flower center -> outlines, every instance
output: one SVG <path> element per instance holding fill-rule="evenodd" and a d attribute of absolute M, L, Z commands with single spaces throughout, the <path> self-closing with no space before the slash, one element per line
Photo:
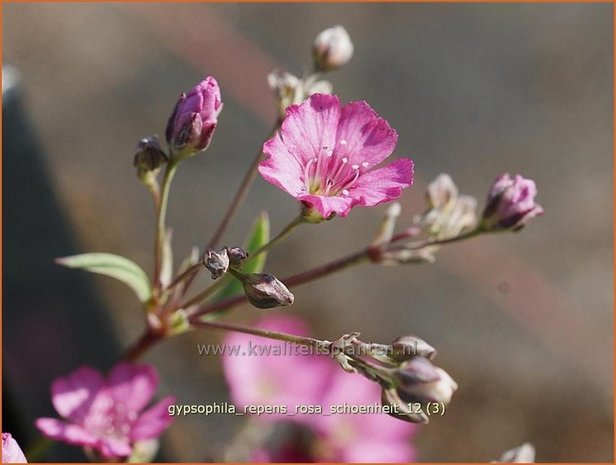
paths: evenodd
<path fill-rule="evenodd" d="M 349 191 L 353 186 L 361 174 L 360 169 L 368 167 L 368 163 L 364 161 L 361 165 L 355 164 L 350 164 L 348 156 L 339 156 L 334 150 L 323 146 L 316 156 L 309 160 L 304 169 L 304 180 L 306 190 L 312 194 L 326 196 L 349 195 Z M 348 143 L 344 140 L 340 140 L 339 145 L 344 146 Z"/>
<path fill-rule="evenodd" d="M 122 402 L 114 402 L 113 399 L 106 397 L 96 401 L 91 410 L 84 421 L 84 428 L 90 432 L 100 437 L 107 437 L 119 439 L 125 439 L 129 438 L 132 427 L 138 417 L 137 412 L 130 409 Z"/>

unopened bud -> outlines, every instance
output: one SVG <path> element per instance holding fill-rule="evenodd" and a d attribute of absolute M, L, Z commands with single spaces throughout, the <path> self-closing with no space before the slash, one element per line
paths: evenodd
<path fill-rule="evenodd" d="M 498 461 L 493 463 L 535 463 L 535 449 L 533 445 L 529 443 L 524 443 L 522 445 L 507 451 L 503 453 L 501 457 Z"/>
<path fill-rule="evenodd" d="M 336 69 L 345 65 L 351 58 L 353 54 L 353 45 L 348 33 L 343 26 L 338 25 L 323 31 L 314 39 L 312 50 L 315 69 L 322 72 Z"/>
<path fill-rule="evenodd" d="M 208 76 L 188 93 L 181 95 L 168 121 L 166 132 L 166 138 L 173 155 L 178 158 L 185 158 L 205 149 L 209 146 L 217 124 L 217 118 L 223 107 L 220 91 L 217 81 L 213 77 Z"/>
<path fill-rule="evenodd" d="M 239 247 L 225 247 L 229 260 L 229 265 L 231 268 L 238 269 L 240 268 L 249 256 L 248 252 L 243 249 Z"/>
<path fill-rule="evenodd" d="M 140 179 L 145 179 L 143 178 L 150 174 L 156 176 L 161 166 L 167 162 L 168 158 L 160 146 L 158 136 L 154 135 L 149 137 L 141 139 L 138 144 L 133 163 L 137 170 L 137 174 Z"/>
<path fill-rule="evenodd" d="M 399 394 L 402 399 L 408 402 L 417 402 L 421 403 L 430 402 L 441 402 L 445 404 L 449 403 L 453 394 L 458 387 L 454 380 L 442 369 L 434 366 L 429 360 L 423 357 L 415 357 L 407 361 L 403 362 L 394 374 L 394 381 Z"/>
<path fill-rule="evenodd" d="M 246 296 L 252 305 L 258 308 L 265 309 L 290 305 L 294 303 L 294 296 L 282 282 L 272 275 L 264 273 L 251 273 L 253 274 L 241 275 L 241 280 L 244 290 Z"/>
<path fill-rule="evenodd" d="M 382 405 L 391 407 L 391 410 L 386 413 L 395 418 L 414 423 L 429 423 L 428 417 L 424 412 L 420 412 L 407 402 L 403 401 L 398 394 L 395 389 L 390 388 L 382 389 L 381 401 Z"/>
<path fill-rule="evenodd" d="M 203 263 L 206 268 L 210 271 L 212 279 L 217 279 L 226 273 L 229 267 L 230 260 L 227 254 L 226 248 L 219 252 L 215 252 L 213 249 L 208 249 L 203 259 Z"/>
<path fill-rule="evenodd" d="M 287 107 L 292 104 L 298 104 L 302 102 L 304 97 L 303 85 L 301 80 L 295 76 L 285 71 L 278 70 L 274 70 L 269 73 L 267 78 L 270 89 L 273 91 L 279 102 L 279 110 L 281 119 L 285 117 Z"/>
<path fill-rule="evenodd" d="M 488 231 L 511 230 L 516 231 L 522 228 L 533 218 L 543 214 L 543 208 L 534 201 L 537 194 L 535 182 L 518 175 L 513 177 L 506 173 L 497 178 L 490 189 L 483 215 L 482 227 Z"/>
<path fill-rule="evenodd" d="M 399 337 L 391 343 L 392 351 L 391 359 L 392 358 L 397 361 L 402 362 L 408 360 L 413 357 L 418 356 L 424 357 L 431 360 L 436 356 L 436 349 L 434 348 L 422 339 L 411 335 Z"/>
<path fill-rule="evenodd" d="M 312 75 L 305 78 L 301 79 L 286 71 L 276 69 L 269 73 L 267 78 L 270 89 L 274 92 L 279 104 L 279 116 L 282 121 L 286 116 L 286 110 L 290 105 L 297 104 L 301 104 L 306 98 L 315 93 L 331 94 L 333 90 L 331 82 L 324 80 L 320 80 L 317 75 Z"/>

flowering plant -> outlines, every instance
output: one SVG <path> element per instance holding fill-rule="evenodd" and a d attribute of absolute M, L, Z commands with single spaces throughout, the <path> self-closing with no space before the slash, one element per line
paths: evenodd
<path fill-rule="evenodd" d="M 265 339 L 277 341 L 271 348 L 301 347 L 307 351 L 272 357 L 269 353 L 254 357 L 226 354 L 223 363 L 233 405 L 251 414 L 253 408 L 262 413 L 248 418 L 246 428 L 229 445 L 225 460 L 286 461 L 411 462 L 417 455 L 410 441 L 420 425 L 444 414 L 459 385 L 448 372 L 435 365 L 436 350 L 422 338 L 404 333 L 388 344 L 363 341 L 356 326 L 333 341 L 312 337 L 301 319 L 284 314 L 269 315 L 254 326 L 242 325 L 223 318 L 236 308 L 247 303 L 260 310 L 293 305 L 295 287 L 364 263 L 393 266 L 434 261 L 439 248 L 490 233 L 519 230 L 544 210 L 535 202 L 536 184 L 520 176 L 500 175 L 489 190 L 483 214 L 478 215 L 476 199 L 460 194 L 450 175 L 442 174 L 428 185 L 426 211 L 398 230 L 401 205 L 396 202 L 413 183 L 414 161 L 405 157 L 391 160 L 398 141 L 395 129 L 364 100 L 342 104 L 323 74 L 344 66 L 352 57 L 354 47 L 345 29 L 339 26 L 321 32 L 313 43 L 313 72 L 301 78 L 276 69 L 267 79 L 277 100 L 279 118 L 254 160 L 214 234 L 205 247 L 190 255 L 174 270 L 171 235 L 166 220 L 171 184 L 180 166 L 189 164 L 212 144 L 219 119 L 224 119 L 222 93 L 216 78 L 209 76 L 179 98 L 165 128 L 166 149 L 155 134 L 139 140 L 134 160 L 137 176 L 151 195 L 155 210 L 154 270 L 149 274 L 128 258 L 106 253 L 89 253 L 57 259 L 61 265 L 110 276 L 129 286 L 142 304 L 146 329 L 106 376 L 87 365 L 53 381 L 50 400 L 62 419 L 40 418 L 35 425 L 46 438 L 83 447 L 90 460 L 147 461 L 155 458 L 158 437 L 171 425 L 176 407 L 174 397 L 168 396 L 148 408 L 159 386 L 155 368 L 136 361 L 159 341 L 193 330 L 208 329 L 227 331 L 230 344 L 241 346 Z M 266 255 L 298 226 L 313 228 L 317 235 L 320 222 L 346 220 L 354 207 L 372 207 L 389 203 L 371 239 L 358 251 L 284 278 L 266 272 Z M 268 216 L 260 214 L 242 247 L 225 242 L 224 237 L 257 174 L 298 201 L 298 215 L 270 239 Z M 502 460 L 532 459 L 532 445 L 507 452 Z M 195 292 L 195 276 L 208 271 L 214 283 Z M 7 436 L 7 453 L 16 460 L 23 456 Z M 357 412 L 363 412 L 362 422 L 355 421 Z M 341 402 L 349 408 L 337 412 Z"/>

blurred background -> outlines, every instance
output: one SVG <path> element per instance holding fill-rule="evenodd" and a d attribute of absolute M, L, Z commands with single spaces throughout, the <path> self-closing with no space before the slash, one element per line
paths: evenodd
<path fill-rule="evenodd" d="M 310 42 L 320 30 L 338 23 L 347 28 L 356 46 L 351 64 L 329 76 L 343 101 L 365 99 L 400 132 L 395 156 L 410 156 L 416 162 L 416 184 L 404 194 L 401 226 L 424 208 L 424 186 L 440 172 L 450 172 L 462 192 L 483 198 L 494 177 L 505 170 L 535 179 L 546 214 L 520 233 L 485 237 L 441 250 L 435 264 L 385 268 L 366 265 L 296 289 L 296 303 L 288 311 L 306 318 L 319 338 L 333 339 L 348 331 L 361 331 L 366 340 L 389 342 L 401 333 L 416 333 L 439 349 L 437 361 L 460 385 L 447 414 L 422 429 L 415 439 L 421 461 L 481 461 L 497 459 L 501 452 L 528 440 L 536 445 L 538 461 L 613 461 L 612 82 L 612 4 L 509 5 L 343 4 L 124 4 L 5 4 L 4 9 L 4 59 L 17 73 L 4 76 L 3 134 L 4 264 L 3 431 L 11 431 L 26 449 L 37 441 L 32 421 L 39 416 L 54 416 L 48 393 L 50 381 L 86 362 L 105 369 L 143 330 L 141 309 L 127 288 L 111 280 L 61 268 L 51 263 L 54 257 L 89 251 L 122 253 L 151 270 L 152 212 L 149 196 L 136 179 L 132 165 L 133 150 L 140 137 L 163 132 L 167 118 L 180 92 L 189 89 L 206 74 L 217 76 L 225 106 L 210 150 L 184 163 L 173 186 L 169 216 L 178 256 L 209 239 L 277 113 L 265 76 L 274 67 L 300 74 L 310 65 Z M 355 209 L 348 218 L 300 229 L 270 255 L 267 271 L 283 277 L 365 246 L 385 207 Z M 163 342 L 145 357 L 161 370 L 161 393 L 174 393 L 184 405 L 229 400 L 218 358 L 198 356 L 194 344 L 220 340 L 220 333 L 196 332 Z M 164 436 L 164 457 L 180 461 L 215 460 L 242 423 L 241 417 L 181 416 Z M 238 244 L 259 211 L 267 209 L 276 232 L 297 213 L 295 200 L 259 178 L 224 242 Z M 46 458 L 82 460 L 79 450 L 57 447 Z M 251 321 L 258 313 L 244 306 L 233 313 L 234 321 Z"/>

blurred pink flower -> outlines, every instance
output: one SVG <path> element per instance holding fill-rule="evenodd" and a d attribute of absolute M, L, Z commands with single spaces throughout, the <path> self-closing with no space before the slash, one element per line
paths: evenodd
<path fill-rule="evenodd" d="M 357 463 L 374 462 L 395 463 L 416 461 L 416 451 L 409 440 L 419 429 L 419 425 L 406 422 L 383 413 L 360 414 L 348 413 L 339 413 L 330 415 L 317 415 L 307 416 L 321 440 L 320 451 L 323 461 L 331 461 Z M 345 404 L 352 406 L 370 406 L 381 403 L 381 388 L 377 383 L 358 375 L 348 373 L 332 362 L 333 370 L 327 390 L 323 393 L 321 403 L 324 413 L 329 412 L 331 407 L 339 408 Z"/>
<path fill-rule="evenodd" d="M 305 206 L 307 219 L 314 221 L 331 218 L 335 214 L 346 217 L 353 206 L 372 206 L 398 198 L 404 188 L 409 187 L 413 181 L 413 160 L 403 158 L 381 168 L 374 168 L 392 154 L 397 142 L 397 132 L 364 101 L 351 102 L 341 107 L 338 97 L 334 95 L 314 94 L 301 104 L 288 107 L 286 117 L 278 133 L 264 144 L 263 151 L 267 158 L 259 164 L 259 171 L 264 179 L 295 197 Z"/>
<path fill-rule="evenodd" d="M 379 385 L 361 376 L 344 372 L 336 362 L 324 355 L 301 355 L 296 346 L 286 346 L 286 353 L 275 355 L 274 347 L 285 348 L 284 343 L 239 333 L 232 333 L 224 340 L 228 347 L 241 346 L 240 355 L 226 355 L 223 359 L 225 375 L 231 390 L 231 398 L 240 409 L 247 405 L 287 406 L 287 414 L 258 415 L 257 419 L 264 421 L 289 421 L 303 426 L 312 432 L 313 440 L 307 452 L 305 444 L 284 444 L 281 450 L 270 451 L 265 448 L 254 451 L 253 461 L 280 461 L 281 457 L 303 457 L 302 461 L 371 462 L 408 462 L 414 460 L 417 454 L 409 441 L 419 426 L 393 418 L 386 414 L 331 413 L 331 407 L 349 410 L 354 406 L 367 406 L 380 405 L 381 389 Z M 272 315 L 263 319 L 256 325 L 260 328 L 300 335 L 307 335 L 307 328 L 299 318 L 283 315 Z M 321 406 L 322 414 L 315 413 L 311 414 L 296 413 L 296 406 Z M 255 355 L 270 350 L 270 355 Z"/>
<path fill-rule="evenodd" d="M 168 121 L 166 132 L 166 139 L 173 153 L 181 157 L 189 155 L 195 152 L 205 150 L 209 145 L 217 124 L 217 118 L 222 110 L 223 104 L 221 98 L 220 89 L 215 78 L 209 76 L 191 89 L 189 93 L 181 95 Z"/>
<path fill-rule="evenodd" d="M 231 397 L 236 405 L 241 408 L 250 405 L 285 405 L 293 412 L 298 405 L 317 403 L 328 382 L 328 378 L 331 373 L 331 362 L 324 357 L 305 357 L 290 355 L 285 356 L 280 353 L 295 351 L 298 347 L 280 341 L 232 332 L 224 339 L 227 347 L 241 347 L 240 355 L 228 355 L 223 358 L 224 373 L 231 391 Z M 284 315 L 280 315 L 262 319 L 258 324 L 259 328 L 299 335 L 308 335 L 308 328 L 300 319 Z M 262 417 L 267 420 L 285 417 L 285 415 L 270 414 Z"/>
<path fill-rule="evenodd" d="M 138 441 L 156 438 L 170 425 L 172 419 L 168 414 L 168 406 L 176 400 L 170 395 L 147 410 L 143 411 L 153 398 L 158 385 L 158 376 L 153 367 L 143 364 L 131 364 L 123 362 L 113 367 L 106 380 L 96 369 L 85 366 L 76 370 L 66 377 L 56 379 L 51 386 L 52 403 L 57 411 L 66 421 L 50 418 L 40 418 L 35 422 L 38 429 L 48 438 L 91 448 L 108 458 L 123 458 L 130 456 L 134 444 Z"/>
<path fill-rule="evenodd" d="M 2 433 L 2 463 L 27 463 L 26 457 L 18 444 L 14 438 L 8 433 Z"/>

